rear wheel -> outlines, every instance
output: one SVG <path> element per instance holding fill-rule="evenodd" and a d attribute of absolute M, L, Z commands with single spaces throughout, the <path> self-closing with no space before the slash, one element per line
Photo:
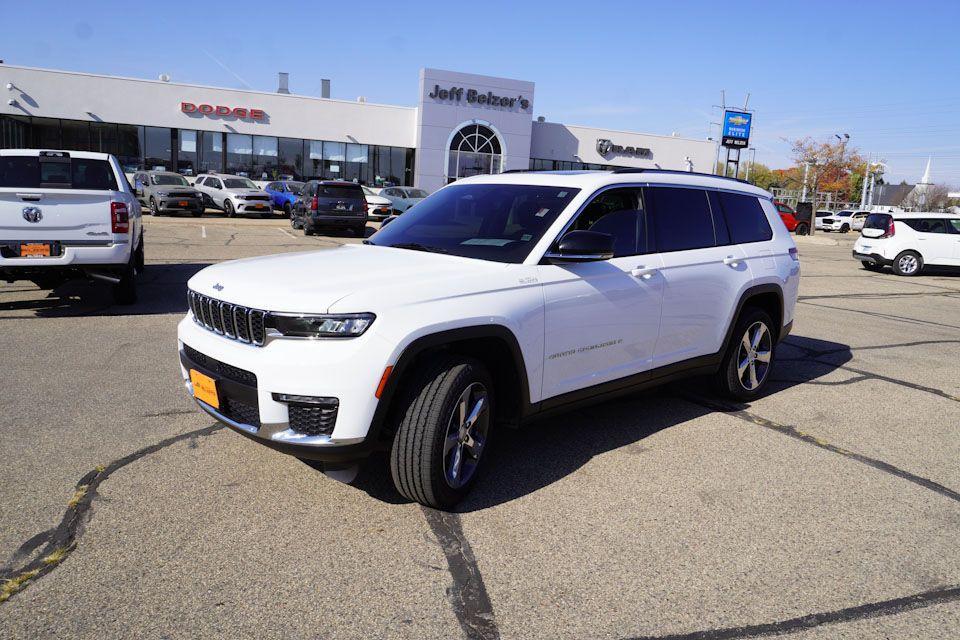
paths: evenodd
<path fill-rule="evenodd" d="M 285 214 L 287 217 L 292 219 L 292 209 L 291 204 L 288 202 L 283 205 L 283 210 Z"/>
<path fill-rule="evenodd" d="M 410 499 L 433 508 L 450 509 L 465 496 L 475 479 L 489 436 L 493 413 L 492 379 L 481 362 L 465 357 L 451 356 L 440 359 L 417 374 L 403 402 L 401 418 L 391 449 L 391 474 L 398 492 Z"/>
<path fill-rule="evenodd" d="M 232 203 L 228 198 L 224 202 L 224 210 L 227 217 L 231 218 L 235 216 L 235 209 Z"/>
<path fill-rule="evenodd" d="M 843 233 L 847 233 L 851 230 L 850 229 L 849 225 L 845 224 L 841 227 L 840 232 Z"/>
<path fill-rule="evenodd" d="M 795 229 L 795 234 L 799 236 L 804 236 L 809 235 L 809 226 L 804 223 L 799 223 Z"/>
<path fill-rule="evenodd" d="M 307 222 L 304 222 L 303 225 L 304 234 L 307 236 L 312 236 L 316 234 L 315 228 Z"/>
<path fill-rule="evenodd" d="M 904 251 L 895 258 L 893 264 L 893 269 L 896 274 L 902 276 L 913 276 L 917 275 L 922 271 L 923 264 L 921 256 L 917 253 L 913 251 Z"/>
<path fill-rule="evenodd" d="M 128 305 L 137 302 L 136 281 L 136 256 L 134 252 L 120 277 L 120 281 L 113 285 L 112 292 L 114 302 L 121 305 Z"/>
<path fill-rule="evenodd" d="M 354 233 L 357 237 L 364 238 L 366 231 L 366 225 L 358 225 L 353 229 Z"/>
<path fill-rule="evenodd" d="M 134 253 L 134 267 L 137 274 L 142 274 L 145 270 L 145 254 L 143 242 L 143 236 L 141 231 L 141 233 L 138 246 Z"/>
<path fill-rule="evenodd" d="M 738 319 L 718 376 L 719 387 L 724 394 L 741 401 L 751 400 L 759 396 L 770 377 L 774 361 L 774 344 L 773 323 L 767 312 L 755 307 L 746 307 Z"/>

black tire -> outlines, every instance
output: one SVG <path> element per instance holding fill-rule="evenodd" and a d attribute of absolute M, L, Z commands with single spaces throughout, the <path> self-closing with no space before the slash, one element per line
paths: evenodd
<path fill-rule="evenodd" d="M 157 204 L 155 199 L 152 196 L 149 201 L 149 205 L 150 215 L 154 216 L 158 216 L 162 215 Z"/>
<path fill-rule="evenodd" d="M 137 275 L 143 274 L 145 270 L 145 253 L 143 241 L 143 236 L 141 232 L 137 249 L 134 252 L 134 267 Z"/>
<path fill-rule="evenodd" d="M 874 272 L 881 272 L 883 268 L 881 265 L 867 261 L 861 261 L 863 268 L 869 271 Z"/>
<path fill-rule="evenodd" d="M 416 373 L 401 401 L 400 421 L 394 438 L 390 456 L 391 475 L 397 491 L 405 497 L 426 506 L 444 510 L 452 508 L 465 496 L 477 478 L 482 455 L 487 446 L 494 413 L 493 385 L 490 375 L 480 362 L 466 357 L 448 356 L 439 358 Z M 466 407 L 482 406 L 472 429 L 464 436 L 459 423 L 459 406 L 466 395 Z M 467 436 L 478 447 L 475 459 L 466 440 Z M 458 473 L 454 468 L 461 474 L 456 481 L 449 478 Z M 447 439 L 448 433 L 461 436 Z"/>
<path fill-rule="evenodd" d="M 202 217 L 203 213 L 204 213 L 204 209 L 201 207 L 200 209 L 192 211 L 191 214 L 192 216 L 197 218 Z"/>
<path fill-rule="evenodd" d="M 307 236 L 312 236 L 316 234 L 316 230 L 313 226 L 306 222 L 304 222 L 303 225 L 304 234 Z"/>
<path fill-rule="evenodd" d="M 843 233 L 847 233 L 851 230 L 850 229 L 849 225 L 845 224 L 841 227 L 840 232 Z"/>
<path fill-rule="evenodd" d="M 916 251 L 904 251 L 897 255 L 893 262 L 893 269 L 894 273 L 900 276 L 915 276 L 920 274 L 923 268 L 923 261 L 921 256 Z"/>
<path fill-rule="evenodd" d="M 749 401 L 759 396 L 770 379 L 775 359 L 775 328 L 769 315 L 764 311 L 756 307 L 745 307 L 738 318 L 717 377 L 718 386 L 723 394 L 738 401 Z M 765 335 L 751 352 L 747 352 L 745 343 L 748 330 L 752 338 L 754 329 L 759 323 L 765 329 Z M 757 355 L 766 352 L 768 360 L 765 364 Z M 752 366 L 754 374 L 749 373 Z M 757 384 L 752 386 L 754 379 Z"/>
<path fill-rule="evenodd" d="M 293 213 L 292 210 L 291 204 L 288 202 L 283 204 L 283 210 L 285 214 L 288 218 L 292 218 Z"/>
<path fill-rule="evenodd" d="M 224 212 L 228 218 L 233 218 L 236 214 L 234 207 L 232 203 L 229 199 L 225 199 L 224 204 Z"/>
<path fill-rule="evenodd" d="M 801 223 L 796 226 L 795 230 L 795 234 L 799 236 L 804 236 L 809 235 L 809 227 L 806 223 Z"/>
<path fill-rule="evenodd" d="M 119 282 L 113 285 L 112 292 L 113 298 L 115 303 L 121 305 L 129 305 L 135 303 L 137 299 L 136 282 L 135 255 L 131 255 L 131 258 L 122 274 Z"/>

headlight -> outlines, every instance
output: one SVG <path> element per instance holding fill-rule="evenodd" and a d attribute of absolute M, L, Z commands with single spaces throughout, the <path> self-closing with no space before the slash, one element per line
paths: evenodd
<path fill-rule="evenodd" d="M 362 335 L 374 321 L 375 315 L 371 313 L 361 313 L 359 314 L 300 315 L 281 315 L 271 314 L 268 320 L 269 325 L 285 336 L 292 337 L 325 338 L 343 338 L 356 337 Z"/>
<path fill-rule="evenodd" d="M 162 191 L 158 191 L 156 194 L 157 196 L 162 197 L 166 197 L 170 194 L 168 192 Z"/>

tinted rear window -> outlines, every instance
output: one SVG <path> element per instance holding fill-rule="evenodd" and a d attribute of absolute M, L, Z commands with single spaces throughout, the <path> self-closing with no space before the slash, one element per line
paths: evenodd
<path fill-rule="evenodd" d="M 0 187 L 25 188 L 67 188 L 89 190 L 119 190 L 111 165 L 105 160 L 73 158 L 68 162 L 58 161 L 40 161 L 39 157 L 16 156 L 1 156 L 0 161 Z"/>
<path fill-rule="evenodd" d="M 891 216 L 888 214 L 871 214 L 867 216 L 864 225 L 864 229 L 875 229 L 886 230 Z"/>
<path fill-rule="evenodd" d="M 655 187 L 648 189 L 653 212 L 653 225 L 655 229 L 658 250 L 665 252 L 716 246 L 716 238 L 707 193 L 698 189 Z"/>
<path fill-rule="evenodd" d="M 364 195 L 362 189 L 358 186 L 321 185 L 319 184 L 317 196 L 324 197 L 348 199 L 363 199 Z"/>
<path fill-rule="evenodd" d="M 772 230 L 758 198 L 740 194 L 720 192 L 718 197 L 725 215 L 732 242 L 737 244 L 766 241 L 772 239 Z"/>

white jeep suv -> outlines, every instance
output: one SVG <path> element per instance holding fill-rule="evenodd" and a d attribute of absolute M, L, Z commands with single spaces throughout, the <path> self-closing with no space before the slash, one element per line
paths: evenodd
<path fill-rule="evenodd" d="M 912 276 L 920 274 L 925 265 L 947 267 L 960 267 L 960 214 L 919 213 L 873 213 L 868 216 L 861 232 L 861 237 L 854 243 L 853 256 L 868 270 L 879 271 L 889 265 L 897 275 Z"/>
<path fill-rule="evenodd" d="M 769 381 L 775 345 L 791 330 L 800 271 L 796 248 L 767 192 L 733 179 L 663 170 L 620 170 L 612 172 L 525 172 L 469 177 L 442 188 L 360 245 L 226 262 L 204 269 L 188 281 L 190 311 L 177 330 L 185 386 L 205 412 L 252 440 L 298 457 L 322 461 L 325 469 L 349 478 L 357 461 L 376 449 L 389 450 L 392 477 L 400 494 L 426 505 L 448 509 L 464 495 L 474 478 L 494 426 L 519 425 L 541 416 L 690 375 L 713 374 L 726 394 L 741 400 L 755 398 Z"/>

